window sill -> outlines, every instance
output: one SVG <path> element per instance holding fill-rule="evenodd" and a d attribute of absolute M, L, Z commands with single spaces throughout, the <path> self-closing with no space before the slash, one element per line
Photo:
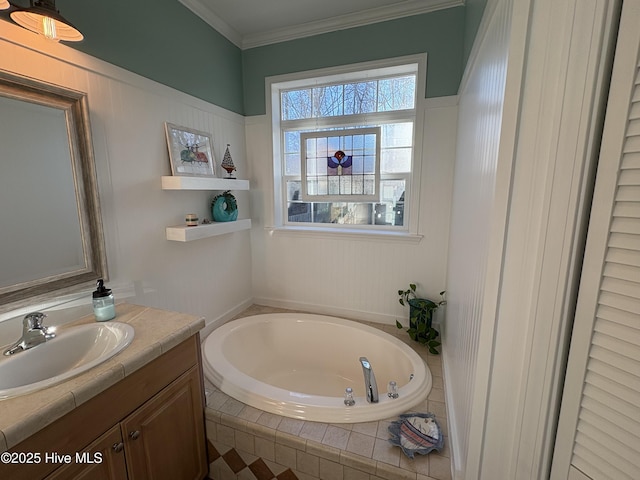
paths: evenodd
<path fill-rule="evenodd" d="M 285 227 L 265 227 L 265 230 L 271 235 L 277 235 L 304 236 L 318 238 L 345 238 L 361 240 L 369 240 L 399 242 L 418 243 L 422 240 L 423 235 L 413 234 L 406 232 L 398 232 L 378 230 L 360 229 L 340 229 L 316 227 L 304 227 L 289 226 Z"/>

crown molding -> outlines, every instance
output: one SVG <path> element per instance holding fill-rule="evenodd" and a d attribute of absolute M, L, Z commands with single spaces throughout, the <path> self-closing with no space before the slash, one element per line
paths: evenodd
<path fill-rule="evenodd" d="M 380 7 L 322 20 L 254 34 L 242 35 L 225 22 L 200 0 L 178 0 L 184 5 L 242 50 L 336 31 L 377 23 L 464 5 L 464 0 L 409 0 L 390 6 Z"/>
<path fill-rule="evenodd" d="M 226 38 L 237 46 L 242 48 L 242 35 L 216 14 L 206 5 L 201 0 L 178 0 L 181 3 Z"/>
<path fill-rule="evenodd" d="M 464 5 L 463 0 L 411 0 L 393 5 L 371 9 L 363 11 L 322 20 L 256 34 L 243 35 L 242 49 L 246 49 L 286 41 L 337 31 L 415 15 L 427 13 L 439 10 Z"/>

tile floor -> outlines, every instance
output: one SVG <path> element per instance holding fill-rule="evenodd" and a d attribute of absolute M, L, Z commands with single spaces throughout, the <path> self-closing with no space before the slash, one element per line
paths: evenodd
<path fill-rule="evenodd" d="M 425 348 L 411 341 L 405 333 L 392 326 L 368 323 L 395 336 L 414 348 L 428 364 L 433 376 L 433 387 L 427 399 L 412 411 L 434 413 L 445 435 L 445 446 L 442 452 L 416 456 L 411 460 L 403 454 L 400 449 L 389 444 L 387 426 L 396 418 L 379 421 L 351 424 L 331 424 L 305 421 L 283 417 L 259 410 L 231 398 L 205 381 L 207 392 L 207 432 L 211 465 L 210 474 L 211 480 L 319 480 L 393 480 L 397 479 L 420 480 L 451 480 L 451 473 L 446 410 L 440 357 L 429 354 Z M 290 311 L 254 305 L 237 316 L 242 317 L 258 314 Z"/>

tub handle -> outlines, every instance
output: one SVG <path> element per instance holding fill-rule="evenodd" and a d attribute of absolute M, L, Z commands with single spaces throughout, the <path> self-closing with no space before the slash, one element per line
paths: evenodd
<path fill-rule="evenodd" d="M 390 380 L 392 381 L 389 381 L 387 390 L 388 392 L 388 397 L 393 399 L 397 399 L 399 396 L 397 385 L 396 381 Z"/>
<path fill-rule="evenodd" d="M 353 391 L 351 387 L 347 387 L 345 391 L 345 393 L 344 404 L 347 406 L 351 406 L 355 405 L 355 400 L 353 396 Z"/>

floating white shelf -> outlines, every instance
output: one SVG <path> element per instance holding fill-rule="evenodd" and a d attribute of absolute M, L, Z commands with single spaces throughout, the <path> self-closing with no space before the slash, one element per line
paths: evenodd
<path fill-rule="evenodd" d="M 188 242 L 218 235 L 226 234 L 251 228 L 251 219 L 241 219 L 241 220 L 226 222 L 213 222 L 209 224 L 194 226 L 186 226 L 182 225 L 178 226 L 166 227 L 166 236 L 167 240 L 183 242 Z"/>
<path fill-rule="evenodd" d="M 162 189 L 165 190 L 249 190 L 249 180 L 202 177 L 178 176 L 162 176 Z"/>

